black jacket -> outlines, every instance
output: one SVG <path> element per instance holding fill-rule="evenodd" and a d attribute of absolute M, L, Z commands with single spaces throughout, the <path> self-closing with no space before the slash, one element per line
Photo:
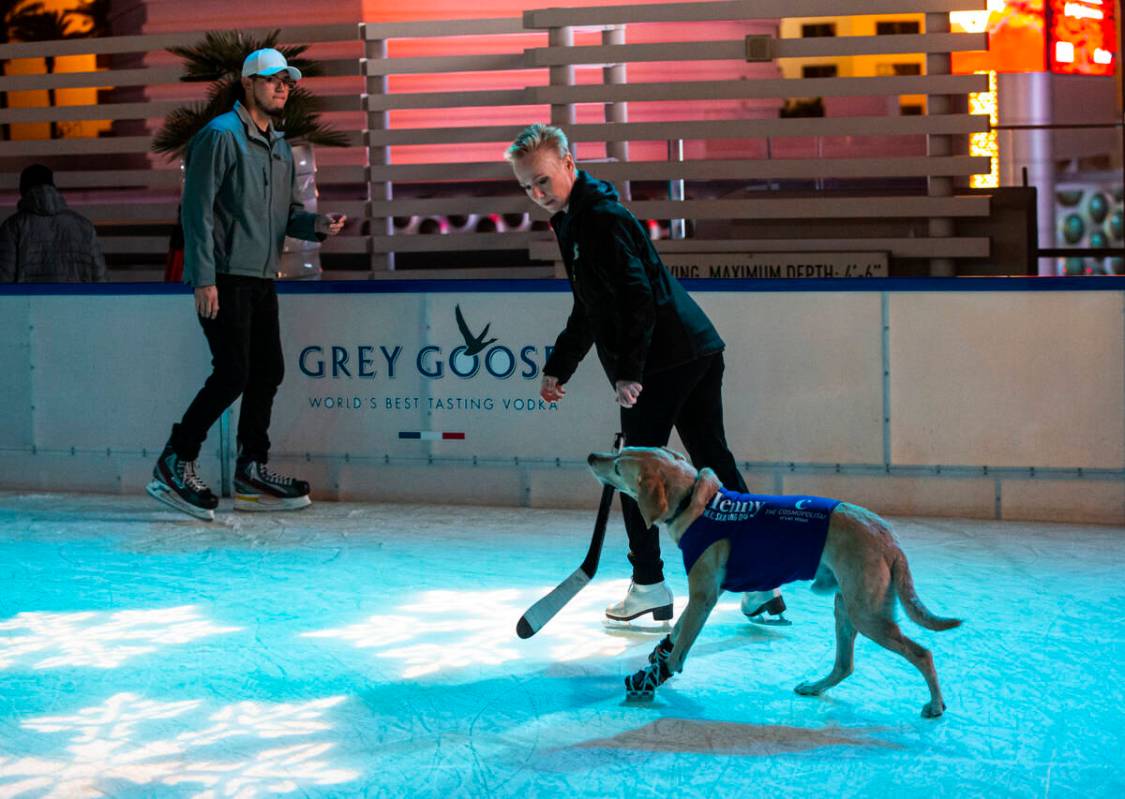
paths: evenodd
<path fill-rule="evenodd" d="M 0 282 L 102 282 L 107 280 L 106 267 L 96 236 L 94 225 L 82 215 L 69 209 L 55 187 L 50 185 L 39 185 L 31 188 L 19 202 L 17 212 L 0 225 Z"/>
<path fill-rule="evenodd" d="M 593 343 L 595 347 L 610 384 L 620 380 L 644 382 L 644 377 L 723 350 L 724 343 L 706 315 L 665 267 L 641 224 L 619 201 L 613 184 L 595 179 L 580 169 L 566 209 L 551 218 L 574 297 L 573 310 L 543 370 L 565 384 Z"/>

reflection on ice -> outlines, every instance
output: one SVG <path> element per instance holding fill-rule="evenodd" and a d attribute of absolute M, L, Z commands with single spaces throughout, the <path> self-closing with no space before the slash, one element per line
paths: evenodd
<path fill-rule="evenodd" d="M 20 724 L 25 729 L 44 734 L 69 734 L 66 756 L 0 758 L 0 797 L 15 797 L 35 790 L 36 795 L 69 799 L 106 796 L 108 786 L 123 782 L 147 786 L 158 795 L 158 785 L 198 784 L 205 789 L 195 797 L 252 797 L 290 793 L 312 785 L 335 785 L 355 780 L 358 773 L 332 766 L 324 757 L 336 744 L 312 739 L 280 748 L 259 749 L 255 742 L 281 738 L 310 737 L 333 729 L 325 717 L 327 711 L 345 701 L 345 696 L 336 696 L 304 703 L 272 703 L 242 702 L 225 706 L 197 723 L 198 729 L 167 738 L 146 739 L 146 730 L 169 718 L 182 718 L 180 725 L 194 723 L 190 715 L 203 710 L 204 701 L 157 702 L 131 693 L 119 693 L 99 706 L 83 708 L 70 715 L 34 717 Z M 220 751 L 209 749 L 220 740 L 228 743 Z"/>
<path fill-rule="evenodd" d="M 560 662 L 620 655 L 630 642 L 606 635 L 601 625 L 605 606 L 620 598 L 629 582 L 618 580 L 589 585 L 540 632 L 535 640 L 544 642 L 548 648 L 546 652 L 514 637 L 515 624 L 524 611 L 551 588 L 474 591 L 429 591 L 393 609 L 394 613 L 375 615 L 351 625 L 305 633 L 305 637 L 339 639 L 361 649 L 378 649 L 377 656 L 403 662 L 402 676 L 408 678 L 471 665 L 495 665 L 525 657 L 530 650 L 538 657 Z"/>
<path fill-rule="evenodd" d="M 0 669 L 78 667 L 115 668 L 131 658 L 157 651 L 159 647 L 187 643 L 203 637 L 233 632 L 242 628 L 218 626 L 202 616 L 197 606 L 185 605 L 165 609 L 62 613 L 40 612 L 21 613 L 6 621 L 0 621 Z"/>

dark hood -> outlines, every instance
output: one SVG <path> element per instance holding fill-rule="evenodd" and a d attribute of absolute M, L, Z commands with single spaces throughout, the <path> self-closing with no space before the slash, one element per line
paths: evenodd
<path fill-rule="evenodd" d="M 568 208 L 570 212 L 575 212 L 603 201 L 615 201 L 619 200 L 619 194 L 612 183 L 592 177 L 584 169 L 579 171 L 569 199 Z"/>
<path fill-rule="evenodd" d="M 44 184 L 32 188 L 19 200 L 18 210 L 42 216 L 53 216 L 66 209 L 66 203 L 55 186 Z"/>
<path fill-rule="evenodd" d="M 619 194 L 612 183 L 600 180 L 591 176 L 584 170 L 579 169 L 568 200 L 567 210 L 556 213 L 551 220 L 556 230 L 566 217 L 579 214 L 584 210 L 602 201 L 615 201 L 619 199 Z"/>

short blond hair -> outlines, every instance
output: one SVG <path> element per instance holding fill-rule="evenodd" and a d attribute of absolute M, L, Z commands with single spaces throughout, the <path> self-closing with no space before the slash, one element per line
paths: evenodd
<path fill-rule="evenodd" d="M 546 147 L 554 148 L 561 160 L 569 154 L 569 144 L 566 134 L 561 128 L 551 125 L 535 123 L 524 129 L 507 149 L 504 156 L 507 161 L 512 162 Z"/>

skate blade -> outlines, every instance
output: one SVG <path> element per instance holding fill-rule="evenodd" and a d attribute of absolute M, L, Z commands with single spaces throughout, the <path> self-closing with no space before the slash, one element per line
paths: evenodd
<path fill-rule="evenodd" d="M 762 614 L 758 616 L 748 617 L 748 619 L 751 623 L 763 626 L 784 627 L 792 625 L 792 622 L 781 615 L 769 616 Z"/>
<path fill-rule="evenodd" d="M 655 622 L 642 622 L 612 619 L 607 617 L 603 619 L 603 626 L 608 633 L 615 634 L 626 634 L 630 633 L 647 635 L 666 634 L 671 630 L 671 623 L 667 621 Z"/>
<path fill-rule="evenodd" d="M 299 510 L 310 505 L 311 501 L 307 495 L 293 498 L 282 498 L 261 494 L 255 494 L 235 493 L 234 510 L 248 512 L 266 512 L 284 510 Z"/>
<path fill-rule="evenodd" d="M 626 702 L 632 704 L 640 704 L 651 703 L 655 697 L 655 691 L 642 691 L 626 690 Z"/>
<path fill-rule="evenodd" d="M 172 508 L 204 521 L 214 521 L 214 511 L 209 509 L 202 509 L 183 501 L 160 482 L 154 480 L 146 485 L 146 492 L 156 500 Z"/>

